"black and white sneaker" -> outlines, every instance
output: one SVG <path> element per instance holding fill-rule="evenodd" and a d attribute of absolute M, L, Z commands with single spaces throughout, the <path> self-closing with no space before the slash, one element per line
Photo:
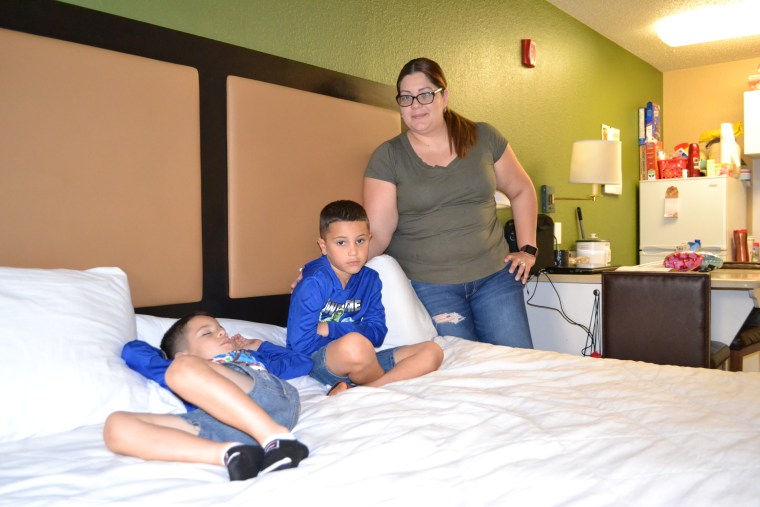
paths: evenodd
<path fill-rule="evenodd" d="M 245 480 L 256 477 L 263 466 L 264 458 L 264 451 L 260 446 L 236 445 L 227 450 L 224 457 L 224 463 L 228 470 L 229 476 L 231 481 Z"/>
<path fill-rule="evenodd" d="M 261 473 L 265 473 L 280 470 L 297 467 L 302 459 L 308 457 L 309 452 L 307 447 L 297 440 L 277 439 L 269 442 L 264 450 L 263 463 Z"/>

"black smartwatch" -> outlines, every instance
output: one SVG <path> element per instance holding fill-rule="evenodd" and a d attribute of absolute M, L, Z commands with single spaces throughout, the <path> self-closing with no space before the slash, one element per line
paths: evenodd
<path fill-rule="evenodd" d="M 527 244 L 520 248 L 520 252 L 524 252 L 535 257 L 538 251 L 538 249 L 531 245 L 527 245 Z"/>

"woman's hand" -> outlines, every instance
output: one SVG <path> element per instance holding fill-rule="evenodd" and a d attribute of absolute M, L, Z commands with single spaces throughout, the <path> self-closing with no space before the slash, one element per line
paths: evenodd
<path fill-rule="evenodd" d="M 505 263 L 511 263 L 509 267 L 509 273 L 515 273 L 515 280 L 521 280 L 523 284 L 526 284 L 530 276 L 531 268 L 536 264 L 536 256 L 521 251 L 519 252 L 510 252 L 505 258 Z"/>
<path fill-rule="evenodd" d="M 303 276 L 302 274 L 303 268 L 299 268 L 299 272 L 297 277 L 291 284 L 291 292 L 295 289 L 296 285 L 302 280 Z"/>

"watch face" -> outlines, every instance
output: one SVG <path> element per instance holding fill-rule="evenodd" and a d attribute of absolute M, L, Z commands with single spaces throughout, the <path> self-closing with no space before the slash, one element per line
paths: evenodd
<path fill-rule="evenodd" d="M 526 245 L 521 248 L 521 251 L 535 256 L 537 252 L 537 248 L 530 245 Z"/>

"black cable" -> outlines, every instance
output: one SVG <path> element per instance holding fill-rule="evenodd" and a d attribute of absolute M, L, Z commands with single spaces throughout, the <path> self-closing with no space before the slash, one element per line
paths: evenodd
<path fill-rule="evenodd" d="M 591 334 L 591 332 L 588 327 L 574 321 L 568 317 L 564 310 L 558 291 L 553 282 L 546 272 L 542 268 L 535 276 L 536 278 L 533 292 L 526 302 L 526 305 L 538 308 L 546 309 L 558 312 L 565 321 L 582 329 L 586 334 L 588 338 Z M 559 308 L 557 308 L 531 303 L 531 301 L 535 295 L 539 280 L 541 273 L 546 277 L 553 289 L 557 297 L 559 304 Z"/>
<path fill-rule="evenodd" d="M 600 333 L 599 326 L 600 296 L 600 291 L 596 288 L 593 292 L 594 296 L 594 302 L 592 308 L 592 313 L 590 319 L 589 327 L 591 331 L 587 336 L 587 340 L 585 346 L 582 350 L 582 355 L 585 356 L 592 355 L 596 352 L 599 353 L 600 351 L 597 346 L 599 343 L 599 337 Z"/>

